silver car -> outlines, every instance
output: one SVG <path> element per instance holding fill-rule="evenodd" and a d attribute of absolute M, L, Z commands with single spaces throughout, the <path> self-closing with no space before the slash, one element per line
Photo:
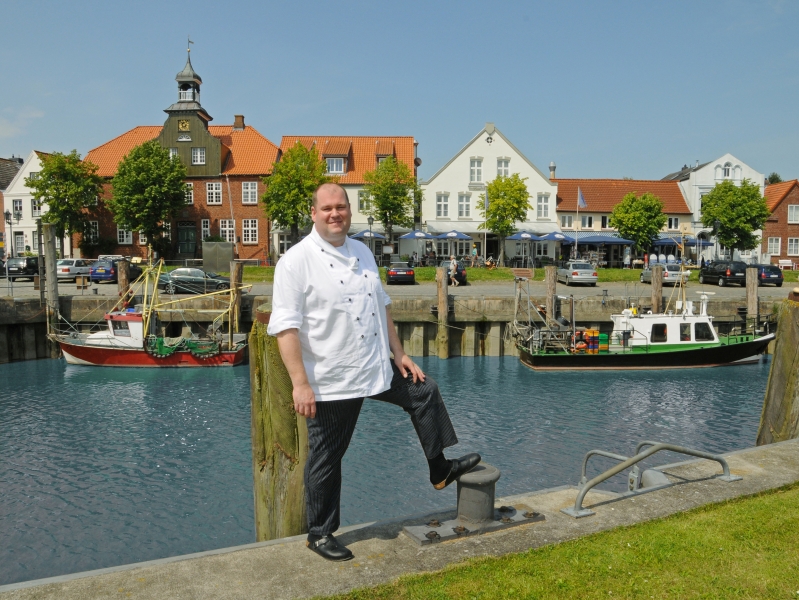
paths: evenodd
<path fill-rule="evenodd" d="M 58 280 L 70 280 L 75 281 L 77 276 L 89 276 L 90 272 L 90 267 L 91 261 L 84 259 L 61 259 L 57 261 L 56 270 Z"/>
<path fill-rule="evenodd" d="M 682 283 L 686 283 L 690 274 L 690 271 L 681 271 L 680 265 L 672 264 L 668 264 L 664 265 L 659 265 L 663 268 L 662 275 L 662 285 L 677 285 L 682 279 Z M 642 272 L 640 276 L 641 283 L 652 283 L 652 267 L 647 267 Z"/>
<path fill-rule="evenodd" d="M 559 268 L 557 272 L 557 279 L 568 286 L 574 283 L 584 283 L 592 286 L 596 286 L 598 279 L 598 275 L 596 270 L 590 263 L 583 261 L 571 261 L 564 267 Z"/>

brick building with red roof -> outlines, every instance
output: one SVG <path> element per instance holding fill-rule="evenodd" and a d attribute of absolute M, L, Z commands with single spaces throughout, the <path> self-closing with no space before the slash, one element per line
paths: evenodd
<path fill-rule="evenodd" d="M 210 126 L 211 117 L 200 104 L 201 79 L 187 58 L 186 65 L 177 77 L 179 101 L 164 110 L 169 115 L 163 126 L 139 126 L 90 151 L 84 159 L 99 166 L 99 174 L 109 180 L 96 210 L 92 233 L 95 240 L 103 238 L 116 240 L 117 246 L 113 252 L 124 255 L 146 257 L 147 241 L 136 232 L 124 231 L 117 227 L 110 212 L 104 207 L 103 199 L 112 196 L 111 181 L 121 160 L 135 147 L 154 138 L 187 166 L 186 205 L 171 227 L 170 237 L 176 258 L 200 258 L 202 249 L 201 241 L 210 236 L 219 236 L 234 244 L 236 258 L 264 261 L 270 257 L 270 226 L 259 200 L 264 190 L 262 177 L 269 175 L 280 154 L 278 147 L 250 126 L 245 125 L 243 116 L 236 114 L 233 125 Z"/>
<path fill-rule="evenodd" d="M 761 243 L 761 252 L 768 255 L 768 260 L 773 264 L 777 264 L 781 261 L 790 261 L 792 265 L 799 263 L 799 179 L 790 181 L 767 185 L 764 191 L 764 196 L 769 210 L 771 214 L 767 220 L 763 231 Z"/>
<path fill-rule="evenodd" d="M 354 234 L 369 228 L 366 211 L 368 207 L 368 199 L 364 191 L 364 173 L 375 170 L 382 160 L 389 156 L 407 165 L 415 177 L 420 163 L 416 155 L 417 143 L 412 136 L 283 136 L 280 145 L 280 154 L 284 153 L 298 143 L 308 148 L 314 147 L 327 164 L 327 174 L 336 177 L 347 192 L 353 212 L 350 234 Z M 289 232 L 275 230 L 273 234 L 273 243 L 278 250 L 278 255 L 283 254 L 289 247 Z M 389 244 L 389 240 L 374 240 L 372 248 L 376 255 L 380 256 L 383 243 Z M 371 230 L 382 234 L 384 231 L 380 223 L 374 222 Z M 408 230 L 394 227 L 394 243 L 397 237 Z"/>

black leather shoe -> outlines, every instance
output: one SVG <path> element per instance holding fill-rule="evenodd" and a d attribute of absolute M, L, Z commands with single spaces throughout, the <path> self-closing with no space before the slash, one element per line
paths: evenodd
<path fill-rule="evenodd" d="M 462 475 L 467 473 L 476 467 L 481 460 L 480 454 L 476 453 L 470 453 L 458 459 L 451 460 L 452 467 L 449 474 L 444 481 L 434 485 L 435 490 L 439 490 L 443 489 L 456 480 Z"/>
<path fill-rule="evenodd" d="M 327 560 L 334 561 L 346 561 L 353 558 L 352 552 L 347 548 L 339 543 L 331 533 L 313 541 L 309 540 L 306 541 L 306 546 L 314 552 Z"/>

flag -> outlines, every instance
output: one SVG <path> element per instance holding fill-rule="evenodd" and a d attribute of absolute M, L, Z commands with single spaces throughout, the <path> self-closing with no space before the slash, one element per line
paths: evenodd
<path fill-rule="evenodd" d="M 583 195 L 580 188 L 578 186 L 578 203 L 577 201 L 578 208 L 582 208 L 585 209 L 587 208 L 587 204 Z"/>

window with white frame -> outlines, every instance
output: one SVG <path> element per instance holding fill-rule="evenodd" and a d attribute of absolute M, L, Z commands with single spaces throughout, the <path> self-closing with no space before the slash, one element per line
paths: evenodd
<path fill-rule="evenodd" d="M 327 168 L 327 173 L 334 174 L 344 174 L 344 158 L 326 158 Z"/>
<path fill-rule="evenodd" d="M 35 180 L 39 179 L 40 175 L 40 173 L 38 172 L 30 172 L 29 177 L 30 180 Z"/>
<path fill-rule="evenodd" d="M 86 233 L 86 237 L 89 244 L 97 244 L 99 240 L 99 221 L 89 221 L 89 225 L 88 229 Z"/>
<path fill-rule="evenodd" d="M 34 230 L 33 232 L 32 230 L 32 251 L 37 252 L 38 252 L 39 246 L 39 236 L 38 231 Z"/>
<path fill-rule="evenodd" d="M 769 237 L 768 240 L 767 250 L 768 254 L 775 256 L 779 256 L 781 251 L 781 237 Z"/>
<path fill-rule="evenodd" d="M 449 195 L 440 193 L 436 195 L 436 216 L 439 218 L 448 218 L 448 205 Z"/>
<path fill-rule="evenodd" d="M 668 229 L 672 230 L 676 230 L 679 229 L 679 218 L 677 217 L 669 217 L 668 220 Z"/>
<path fill-rule="evenodd" d="M 788 205 L 788 223 L 793 223 L 791 224 L 799 223 L 799 205 Z"/>
<path fill-rule="evenodd" d="M 203 147 L 194 147 L 191 149 L 192 159 L 192 165 L 204 165 L 206 162 L 206 149 Z"/>
<path fill-rule="evenodd" d="M 40 217 L 42 213 L 42 209 L 43 201 L 35 199 L 31 199 L 32 217 Z"/>
<path fill-rule="evenodd" d="M 603 215 L 602 217 L 601 215 L 601 228 L 603 229 L 607 229 L 608 227 L 608 216 Z"/>
<path fill-rule="evenodd" d="M 470 195 L 466 194 L 458 194 L 458 216 L 461 218 L 466 218 L 470 217 L 470 209 L 471 199 Z"/>
<path fill-rule="evenodd" d="M 132 231 L 117 228 L 117 239 L 119 245 L 132 245 L 133 241 L 132 235 Z"/>
<path fill-rule="evenodd" d="M 147 238 L 145 234 L 145 233 L 140 231 L 139 234 L 139 245 L 146 246 L 147 244 Z"/>
<path fill-rule="evenodd" d="M 201 219 L 201 240 L 205 240 L 206 238 L 210 237 L 210 219 Z"/>
<path fill-rule="evenodd" d="M 210 182 L 206 184 L 207 192 L 207 204 L 211 205 L 215 205 L 222 204 L 222 183 L 210 183 Z"/>
<path fill-rule="evenodd" d="M 189 182 L 190 183 L 185 183 L 185 200 L 186 204 L 190 205 L 194 203 L 194 190 L 193 183 Z"/>
<path fill-rule="evenodd" d="M 581 227 L 584 229 L 589 229 L 593 228 L 593 217 L 591 216 L 582 216 L 581 219 Z"/>
<path fill-rule="evenodd" d="M 168 222 L 163 224 L 163 229 L 164 227 L 162 234 L 163 239 L 170 240 L 171 240 L 171 223 Z"/>
<path fill-rule="evenodd" d="M 22 211 L 23 201 L 20 199 L 13 199 L 13 217 L 16 219 L 22 219 Z"/>
<path fill-rule="evenodd" d="M 178 158 L 179 154 L 178 153 L 178 148 L 174 147 L 176 148 L 169 148 L 169 152 L 170 156 L 171 159 Z"/>
<path fill-rule="evenodd" d="M 227 219 L 222 219 L 219 221 L 220 229 L 220 236 L 227 242 L 235 242 L 235 221 Z"/>
<path fill-rule="evenodd" d="M 258 219 L 243 219 L 243 227 L 242 242 L 245 244 L 258 244 Z"/>
<path fill-rule="evenodd" d="M 562 215 L 561 218 L 561 227 L 564 228 L 571 229 L 573 226 L 573 216 L 571 215 Z"/>
<path fill-rule="evenodd" d="M 731 163 L 725 163 L 725 164 L 722 169 L 722 174 L 724 179 L 729 179 L 731 176 L 731 171 L 732 167 Z"/>
<path fill-rule="evenodd" d="M 292 245 L 291 239 L 289 234 L 280 234 L 278 241 L 279 255 L 283 255 Z"/>
<path fill-rule="evenodd" d="M 549 219 L 549 194 L 537 194 L 537 219 Z"/>
<path fill-rule="evenodd" d="M 358 195 L 358 208 L 359 212 L 366 214 L 371 208 L 371 202 L 369 193 L 365 190 L 359 190 Z"/>
<path fill-rule="evenodd" d="M 470 183 L 477 183 L 482 182 L 482 159 L 470 159 Z"/>
<path fill-rule="evenodd" d="M 549 246 L 548 242 L 538 242 L 537 245 L 536 252 L 538 256 L 548 256 L 548 250 Z"/>
<path fill-rule="evenodd" d="M 788 238 L 787 251 L 787 256 L 795 256 L 799 255 L 799 238 Z"/>
<path fill-rule="evenodd" d="M 257 186 L 257 182 L 242 182 L 242 204 L 258 204 Z"/>
<path fill-rule="evenodd" d="M 509 174 L 509 159 L 505 158 L 498 158 L 497 161 L 497 175 L 507 177 Z"/>

